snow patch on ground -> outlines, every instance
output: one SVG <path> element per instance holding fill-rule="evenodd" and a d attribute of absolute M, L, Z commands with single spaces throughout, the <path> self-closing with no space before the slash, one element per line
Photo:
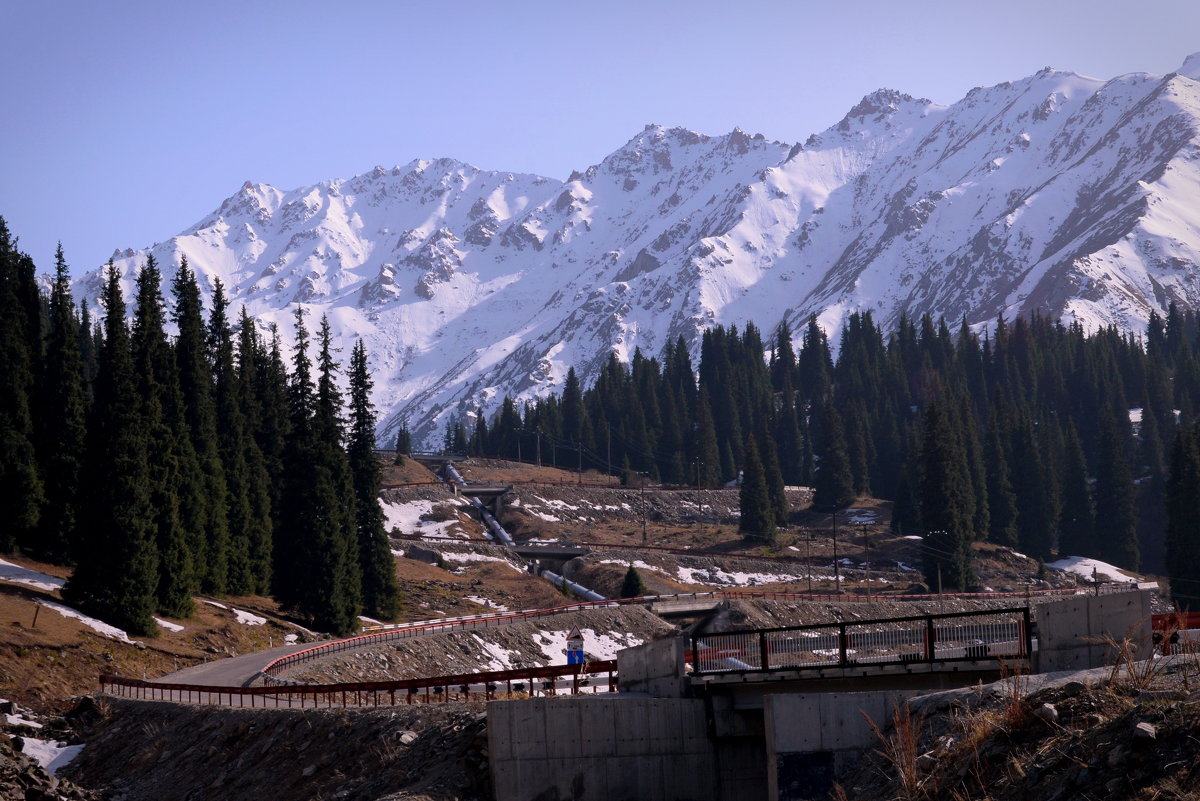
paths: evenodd
<path fill-rule="evenodd" d="M 232 609 L 235 615 L 237 622 L 246 625 L 256 626 L 257 625 L 263 625 L 267 623 L 267 619 L 246 611 L 238 609 Z"/>
<path fill-rule="evenodd" d="M 229 607 L 221 603 L 215 601 L 207 600 L 203 600 L 203 602 L 214 607 L 227 610 Z"/>
<path fill-rule="evenodd" d="M 1070 556 L 1047 564 L 1047 567 L 1076 574 L 1089 580 L 1096 578 L 1102 581 L 1106 580 L 1115 581 L 1134 581 L 1138 579 L 1137 575 L 1096 559 L 1074 556 Z"/>
<path fill-rule="evenodd" d="M 43 724 L 22 717 L 18 715 L 6 714 L 5 718 L 8 725 L 21 726 L 37 729 L 43 728 Z"/>
<path fill-rule="evenodd" d="M 584 652 L 591 658 L 604 660 L 615 659 L 618 651 L 627 648 L 642 644 L 644 640 L 632 634 L 618 632 L 598 633 L 593 629 L 585 628 L 580 630 L 584 641 Z M 567 630 L 552 630 L 536 634 L 535 639 L 550 664 L 566 664 Z"/>
<path fill-rule="evenodd" d="M 427 500 L 417 500 L 400 503 L 396 503 L 380 500 L 380 505 L 386 519 L 385 526 L 389 531 L 394 528 L 403 533 L 431 536 L 460 537 L 466 539 L 467 535 L 460 531 L 456 532 L 451 530 L 459 521 L 457 519 L 440 522 L 429 520 L 421 520 L 422 516 L 430 514 L 434 508 L 445 504 Z"/>
<path fill-rule="evenodd" d="M 111 625 L 85 615 L 71 608 L 47 601 L 40 601 L 41 605 L 54 611 L 66 617 L 77 619 L 84 625 L 106 636 L 128 643 L 132 643 L 126 632 Z"/>
<path fill-rule="evenodd" d="M 46 770 L 52 775 L 56 774 L 57 770 L 69 764 L 83 749 L 83 745 L 62 746 L 55 742 L 39 740 L 32 738 L 23 738 L 22 752 L 39 763 Z"/>
<path fill-rule="evenodd" d="M 509 611 L 509 608 L 505 605 L 494 602 L 482 597 L 469 595 L 464 597 L 465 599 L 493 611 Z"/>
<path fill-rule="evenodd" d="M 447 552 L 442 554 L 443 560 L 446 562 L 469 563 L 474 562 L 498 562 L 506 565 L 518 572 L 524 572 L 502 557 L 497 557 L 483 554 L 471 553 L 457 553 Z"/>
<path fill-rule="evenodd" d="M 848 508 L 843 512 L 844 518 L 848 523 L 855 524 L 873 524 L 877 522 L 877 513 L 874 509 Z"/>
<path fill-rule="evenodd" d="M 298 635 L 293 633 L 284 636 L 284 642 L 289 644 L 294 643 L 298 641 Z"/>
<path fill-rule="evenodd" d="M 514 652 L 504 648 L 498 644 L 487 642 L 478 635 L 474 633 L 472 636 L 479 644 L 490 660 L 483 665 L 483 670 L 507 670 L 515 667 L 513 660 Z"/>
<path fill-rule="evenodd" d="M 166 621 L 156 617 L 155 622 L 163 628 L 172 632 L 179 632 L 184 630 L 184 626 Z"/>
<path fill-rule="evenodd" d="M 808 574 L 797 575 L 786 573 L 732 572 L 713 567 L 707 568 L 694 568 L 679 566 L 675 572 L 677 579 L 683 583 L 710 586 L 736 586 L 745 587 L 776 583 L 806 581 L 810 578 Z M 666 573 L 663 569 L 651 565 L 638 559 L 631 564 L 638 571 L 645 570 Z M 811 578 L 815 581 L 833 581 L 835 576 L 813 574 Z M 630 562 L 619 560 L 601 560 L 601 564 L 609 564 L 625 566 Z"/>
<path fill-rule="evenodd" d="M 47 591 L 60 590 L 65 584 L 65 580 L 51 576 L 16 565 L 0 559 L 0 580 L 21 584 Z"/>

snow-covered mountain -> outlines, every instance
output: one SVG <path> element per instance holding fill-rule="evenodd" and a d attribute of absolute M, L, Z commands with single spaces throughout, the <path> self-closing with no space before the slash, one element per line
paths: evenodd
<path fill-rule="evenodd" d="M 216 278 L 264 325 L 277 321 L 288 339 L 296 303 L 327 315 L 347 354 L 353 337 L 363 337 L 372 356 L 384 436 L 405 420 L 419 439 L 436 439 L 448 415 L 494 409 L 504 394 L 527 398 L 558 387 L 573 364 L 586 383 L 611 350 L 626 359 L 638 347 L 653 356 L 678 335 L 694 343 L 709 324 L 755 322 L 767 332 L 785 318 L 797 329 L 812 312 L 833 332 L 851 311 L 870 309 L 885 327 L 901 314 L 931 313 L 978 324 L 1035 310 L 1094 325 L 1137 327 L 1170 303 L 1200 307 L 1200 59 L 1199 53 L 1170 75 L 1129 74 L 1107 81 L 1046 69 L 1020 81 L 976 89 L 948 108 L 885 89 L 865 97 L 839 123 L 795 146 L 737 130 L 717 137 L 651 124 L 599 164 L 562 181 L 531 175 L 484 171 L 450 159 L 416 162 L 290 191 L 248 182 L 211 215 L 167 242 L 114 254 L 128 288 L 147 251 L 169 266 L 185 254 L 207 292 Z M 100 271 L 81 278 L 81 293 L 96 297 Z"/>

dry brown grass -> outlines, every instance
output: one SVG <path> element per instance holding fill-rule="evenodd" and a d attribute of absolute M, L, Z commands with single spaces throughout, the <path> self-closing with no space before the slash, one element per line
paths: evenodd
<path fill-rule="evenodd" d="M 908 704 L 897 700 L 893 703 L 892 728 L 886 733 L 870 716 L 863 712 L 863 717 L 882 746 L 876 751 L 885 758 L 893 770 L 901 792 L 900 798 L 904 801 L 917 801 L 926 797 L 922 789 L 919 769 L 917 762 L 921 734 L 924 727 L 924 718 L 920 715 L 914 716 Z"/>

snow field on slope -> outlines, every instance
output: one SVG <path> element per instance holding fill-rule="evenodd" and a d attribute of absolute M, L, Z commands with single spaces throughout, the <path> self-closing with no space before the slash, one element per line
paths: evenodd
<path fill-rule="evenodd" d="M 1095 577 L 1101 581 L 1136 581 L 1140 578 L 1135 574 L 1099 560 L 1087 557 L 1070 556 L 1047 564 L 1046 567 L 1076 574 L 1090 581 Z"/>
<path fill-rule="evenodd" d="M 585 654 L 596 659 L 606 660 L 615 659 L 617 651 L 642 644 L 645 641 L 635 635 L 623 633 L 598 634 L 591 628 L 581 628 L 580 633 L 583 637 Z M 565 664 L 568 630 L 548 630 L 534 636 L 550 664 Z"/>
<path fill-rule="evenodd" d="M 4 581 L 21 584 L 47 591 L 61 590 L 65 584 L 65 580 L 25 568 L 0 559 L 0 581 Z"/>
<path fill-rule="evenodd" d="M 465 539 L 469 538 L 464 534 L 452 532 L 451 528 L 459 521 L 455 520 L 441 522 L 420 519 L 424 515 L 430 514 L 436 504 L 429 500 L 416 500 L 398 503 L 379 500 L 386 519 L 385 526 L 387 530 L 398 529 L 399 533 L 436 536 L 455 536 Z"/>
<path fill-rule="evenodd" d="M 683 583 L 707 586 L 729 586 L 748 587 L 776 583 L 807 581 L 810 577 L 807 573 L 802 574 L 728 571 L 716 567 L 696 568 L 677 566 L 675 570 L 675 578 Z M 631 564 L 635 569 L 663 573 L 667 572 L 661 567 L 656 567 L 640 560 L 636 560 L 631 563 L 626 560 L 600 560 L 599 564 L 609 564 L 626 567 Z M 826 575 L 813 573 L 810 578 L 815 581 L 834 581 L 834 574 Z"/>

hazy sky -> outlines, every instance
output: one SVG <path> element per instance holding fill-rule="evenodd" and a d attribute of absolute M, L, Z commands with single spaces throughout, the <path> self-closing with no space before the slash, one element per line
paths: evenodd
<path fill-rule="evenodd" d="M 117 248 L 142 247 L 168 238 L 210 213 L 248 178 L 288 189 L 422 158 L 449 156 L 486 168 L 561 177 L 597 162 L 652 121 L 719 135 L 735 127 L 793 143 L 838 121 L 864 94 L 885 86 L 948 105 L 976 86 L 1018 79 L 1047 66 L 1104 78 L 1135 71 L 1169 73 L 1200 46 L 1200 1 L 1035 0 L 992 3 L 922 0 L 743 0 L 609 1 L 580 10 L 565 2 L 273 2 L 0 0 L 0 213 L 43 272 L 50 270 L 55 243 L 61 239 L 75 274 L 99 265 Z"/>

